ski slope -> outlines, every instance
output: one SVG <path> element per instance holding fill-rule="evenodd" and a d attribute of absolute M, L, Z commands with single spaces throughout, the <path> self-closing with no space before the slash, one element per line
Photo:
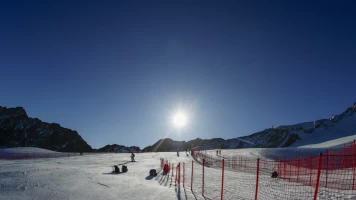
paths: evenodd
<path fill-rule="evenodd" d="M 136 154 L 135 158 L 138 162 L 129 162 L 130 158 L 130 153 L 118 153 L 100 154 L 71 157 L 39 159 L 31 160 L 0 160 L 0 200 L 59 199 L 93 200 L 102 199 L 150 199 L 154 200 L 159 199 L 165 200 L 172 199 L 177 199 L 176 191 L 168 185 L 162 185 L 153 178 L 148 176 L 150 169 L 159 168 L 160 161 L 160 157 L 169 157 L 174 162 L 188 161 L 191 158 L 177 158 L 176 153 L 154 153 Z M 111 165 L 124 164 L 128 167 L 128 172 L 119 174 L 112 173 Z M 3 152 L 29 152 L 35 149 L 17 148 L 15 149 L 2 149 Z M 190 192 L 186 190 L 187 199 L 203 199 L 198 195 L 194 195 Z M 41 152 L 41 149 L 36 148 L 36 153 Z M 47 149 L 42 152 L 47 153 Z"/>
<path fill-rule="evenodd" d="M 160 158 L 164 158 L 175 164 L 179 162 L 191 163 L 192 158 L 185 155 L 182 151 L 179 158 L 176 152 L 164 152 L 162 153 L 140 153 L 135 156 L 136 162 L 130 162 L 130 153 L 101 153 L 97 154 L 71 157 L 38 159 L 30 160 L 0 160 L 0 199 L 9 200 L 52 199 L 74 199 L 78 200 L 115 199 L 135 199 L 139 200 L 146 199 L 158 200 L 183 199 L 205 199 L 200 192 L 193 193 L 188 189 L 181 187 L 179 191 L 161 172 L 157 177 L 149 177 L 149 169 L 158 169 L 160 165 Z M 254 193 L 255 178 L 254 174 L 225 171 L 226 185 L 224 199 L 236 199 L 236 197 L 243 197 L 250 200 Z M 293 149 L 299 148 L 283 149 L 256 149 L 222 150 L 222 158 L 230 156 L 242 156 L 253 159 L 258 157 L 263 158 L 268 151 L 282 155 L 287 153 L 294 154 Z M 205 187 L 207 195 L 216 195 L 220 194 L 219 182 L 221 182 L 221 169 L 206 168 L 206 183 Z M 295 183 L 288 183 L 282 180 L 271 182 L 269 171 L 267 175 L 261 174 L 261 190 L 268 188 L 272 189 L 297 187 Z M 337 192 L 326 191 L 323 199 L 352 199 L 352 195 L 339 197 Z M 117 174 L 112 172 L 111 165 L 125 164 L 128 168 L 128 172 Z M 1 150 L 13 153 L 33 151 L 35 149 L 18 148 Z M 286 199 L 299 199 L 294 196 L 283 196 L 284 192 L 282 189 L 277 195 Z M 306 185 L 302 191 L 306 194 L 312 194 L 313 188 Z M 195 191 L 200 191 L 199 179 L 195 179 Z M 48 151 L 35 148 L 36 153 L 48 153 Z M 273 196 L 260 196 L 259 199 L 271 199 Z M 200 176 L 201 171 L 197 170 L 194 172 L 196 177 Z M 314 151 L 318 148 L 305 148 L 306 150 Z M 216 154 L 214 150 L 209 150 L 208 154 Z M 195 165 L 195 169 L 201 169 L 200 165 Z M 301 194 L 296 192 L 289 195 L 297 195 Z"/>

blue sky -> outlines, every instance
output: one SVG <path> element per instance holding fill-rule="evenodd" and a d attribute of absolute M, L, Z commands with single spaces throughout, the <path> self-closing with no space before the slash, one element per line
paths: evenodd
<path fill-rule="evenodd" d="M 8 107 L 23 106 L 30 117 L 35 117 L 47 122 L 54 122 L 75 130 L 94 148 L 99 148 L 107 144 L 137 145 L 142 148 L 152 144 L 161 138 L 168 137 L 178 140 L 219 137 L 227 139 L 250 134 L 274 126 L 291 124 L 325 118 L 341 112 L 356 101 L 356 61 L 356 7 L 352 1 L 333 2 L 323 1 L 221 1 L 175 1 L 101 1 L 97 3 L 62 1 L 52 4 L 45 2 L 12 1 L 11 3 L 1 2 L 0 11 L 0 105 Z M 171 113 L 179 107 L 191 115 L 189 126 L 180 130 L 173 128 L 170 122 Z"/>

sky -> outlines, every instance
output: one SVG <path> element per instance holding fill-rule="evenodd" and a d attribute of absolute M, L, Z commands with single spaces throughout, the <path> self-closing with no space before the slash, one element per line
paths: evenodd
<path fill-rule="evenodd" d="M 136 1 L 33 1 L 2 1 L 0 7 L 0 106 L 10 107 L 23 106 L 28 115 L 78 131 L 85 141 L 95 149 L 109 144 L 134 145 L 143 148 L 154 143 L 159 139 L 168 137 L 177 140 L 221 138 L 228 139 L 251 134 L 274 126 L 287 125 L 326 118 L 342 112 L 356 101 L 356 4 L 352 1 L 193 1 Z M 179 129 L 171 124 L 172 114 L 178 110 L 183 110 L 189 117 L 187 126 Z"/>

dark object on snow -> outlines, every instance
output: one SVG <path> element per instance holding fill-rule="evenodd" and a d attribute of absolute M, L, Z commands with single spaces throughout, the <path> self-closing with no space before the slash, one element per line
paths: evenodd
<path fill-rule="evenodd" d="M 149 173 L 151 177 L 152 176 L 157 176 L 157 174 L 156 169 L 151 169 Z"/>
<path fill-rule="evenodd" d="M 277 178 L 278 176 L 278 175 L 277 171 L 275 171 L 271 173 L 271 178 Z"/>
<path fill-rule="evenodd" d="M 117 173 L 120 173 L 120 168 L 116 165 L 113 166 L 114 170 L 113 171 Z"/>
<path fill-rule="evenodd" d="M 168 164 L 165 164 L 163 170 L 165 173 L 166 174 L 168 174 L 169 170 L 170 170 Z"/>
<path fill-rule="evenodd" d="M 122 172 L 127 172 L 128 170 L 127 166 L 123 165 L 122 168 Z"/>

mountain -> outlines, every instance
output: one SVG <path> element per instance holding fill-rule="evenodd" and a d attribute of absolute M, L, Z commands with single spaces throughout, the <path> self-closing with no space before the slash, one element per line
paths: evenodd
<path fill-rule="evenodd" d="M 143 149 L 144 153 L 146 150 L 147 152 L 156 151 L 160 152 L 175 151 L 182 151 L 187 149 L 191 149 L 192 147 L 201 146 L 209 146 L 213 148 L 218 148 L 224 144 L 225 140 L 221 138 L 206 139 L 202 139 L 198 138 L 187 142 L 183 141 L 173 141 L 173 140 L 169 138 L 164 138 L 166 139 L 161 139 L 157 142 L 151 146 L 149 146 Z"/>
<path fill-rule="evenodd" d="M 218 138 L 203 140 L 199 138 L 187 142 L 183 141 L 174 141 L 168 138 L 160 140 L 153 145 L 143 149 L 143 151 L 173 151 L 182 150 L 198 146 L 209 146 L 212 148 L 224 148 L 228 149 L 260 147 L 261 148 L 290 147 L 297 147 L 306 145 L 322 143 L 327 141 L 349 136 L 356 134 L 356 102 L 351 107 L 347 108 L 344 112 L 338 115 L 334 115 L 329 119 L 322 119 L 311 122 L 306 122 L 293 125 L 287 125 L 266 129 L 262 131 L 254 133 L 250 135 L 226 140 Z"/>
<path fill-rule="evenodd" d="M 141 152 L 141 149 L 139 147 L 135 146 L 128 147 L 121 145 L 114 144 L 112 145 L 107 145 L 97 150 L 97 152 L 118 152 L 122 153 L 131 152 Z"/>
<path fill-rule="evenodd" d="M 255 133 L 251 135 L 227 140 L 222 147 L 225 148 L 239 148 L 262 147 L 266 148 L 271 147 L 297 147 L 305 145 L 322 143 L 327 141 L 349 136 L 356 134 L 356 102 L 351 107 L 347 108 L 344 112 L 338 115 L 332 115 L 330 119 L 321 119 L 316 121 L 300 123 L 298 124 L 267 129 L 263 131 Z"/>
<path fill-rule="evenodd" d="M 13 147 L 19 147 L 26 146 L 37 147 L 56 151 L 67 152 L 77 152 L 81 151 L 88 152 L 92 151 L 91 145 L 90 147 L 77 132 L 60 126 L 59 124 L 42 122 L 42 121 L 36 118 L 31 118 L 27 116 L 26 111 L 21 107 L 11 108 L 1 107 L 0 105 L 0 146 Z"/>

